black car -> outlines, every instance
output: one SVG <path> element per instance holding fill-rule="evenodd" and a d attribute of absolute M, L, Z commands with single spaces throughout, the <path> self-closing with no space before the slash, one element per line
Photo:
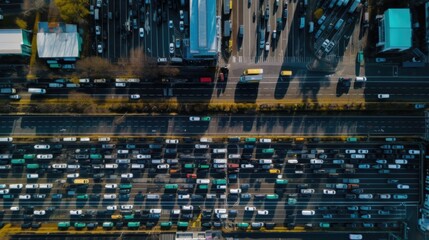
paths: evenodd
<path fill-rule="evenodd" d="M 204 228 L 211 228 L 212 226 L 211 222 L 205 222 L 200 225 Z"/>
<path fill-rule="evenodd" d="M 27 229 L 31 227 L 32 223 L 28 222 L 29 223 L 22 223 L 21 226 L 22 229 Z"/>

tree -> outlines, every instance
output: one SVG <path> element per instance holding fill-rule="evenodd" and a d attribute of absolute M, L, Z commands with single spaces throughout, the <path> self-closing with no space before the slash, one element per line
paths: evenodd
<path fill-rule="evenodd" d="M 41 13 L 46 12 L 47 7 L 48 5 L 46 1 L 44 0 L 32 0 L 34 1 L 29 1 L 30 5 L 28 9 L 24 11 L 24 15 L 26 16 L 30 15 L 33 11 Z"/>
<path fill-rule="evenodd" d="M 88 6 L 89 8 L 89 0 L 55 0 L 55 3 L 58 8 L 59 9 L 61 18 L 66 22 L 71 23 L 82 23 L 86 22 L 86 18 L 89 13 Z"/>
<path fill-rule="evenodd" d="M 87 76 L 92 77 L 108 77 L 115 74 L 116 67 L 112 64 L 106 59 L 100 57 L 94 56 L 92 57 L 88 57 L 78 61 L 76 64 L 76 69 Z"/>

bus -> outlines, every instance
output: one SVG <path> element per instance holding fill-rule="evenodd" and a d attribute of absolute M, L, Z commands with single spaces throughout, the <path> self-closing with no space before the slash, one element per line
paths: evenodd
<path fill-rule="evenodd" d="M 210 165 L 208 164 L 200 164 L 199 167 L 199 169 L 209 169 L 210 167 Z"/>
<path fill-rule="evenodd" d="M 18 165 L 25 164 L 25 159 L 12 159 L 11 162 L 12 165 Z"/>
<path fill-rule="evenodd" d="M 213 179 L 212 182 L 212 184 L 219 185 L 225 185 L 227 184 L 227 180 L 225 179 Z"/>
<path fill-rule="evenodd" d="M 124 215 L 124 219 L 127 220 L 133 220 L 134 218 L 134 214 L 126 214 L 128 215 Z"/>
<path fill-rule="evenodd" d="M 140 222 L 128 222 L 128 228 L 139 228 L 140 226 Z"/>
<path fill-rule="evenodd" d="M 238 223 L 237 226 L 238 228 L 243 229 L 247 229 L 249 226 L 249 224 L 244 222 L 240 222 L 242 223 Z"/>
<path fill-rule="evenodd" d="M 161 222 L 160 225 L 161 229 L 168 229 L 172 227 L 172 222 Z"/>
<path fill-rule="evenodd" d="M 280 197 L 276 194 L 267 194 L 266 197 L 267 200 L 278 200 L 279 198 Z"/>
<path fill-rule="evenodd" d="M 178 189 L 178 184 L 165 184 L 165 189 L 168 190 L 173 190 Z"/>
<path fill-rule="evenodd" d="M 278 185 L 287 185 L 288 184 L 288 180 L 284 179 L 276 179 L 275 184 Z"/>
<path fill-rule="evenodd" d="M 29 169 L 39 169 L 40 165 L 39 167 L 39 164 L 27 164 L 26 168 Z"/>
<path fill-rule="evenodd" d="M 132 188 L 132 184 L 120 184 L 119 187 L 121 189 L 131 189 Z"/>
<path fill-rule="evenodd" d="M 74 179 L 73 182 L 75 184 L 89 184 L 89 179 Z"/>
<path fill-rule="evenodd" d="M 70 226 L 70 222 L 58 222 L 58 226 L 57 224 L 58 228 L 62 229 L 71 227 Z"/>
<path fill-rule="evenodd" d="M 262 75 L 263 73 L 263 69 L 246 69 L 243 73 L 243 75 Z"/>
<path fill-rule="evenodd" d="M 24 154 L 23 158 L 26 159 L 34 159 L 36 155 L 34 154 Z"/>
<path fill-rule="evenodd" d="M 90 159 L 101 159 L 102 157 L 102 155 L 100 154 L 90 154 Z"/>
<path fill-rule="evenodd" d="M 243 83 L 257 83 L 261 81 L 262 81 L 263 77 L 263 75 L 243 75 L 241 76 L 240 77 L 240 82 Z"/>
<path fill-rule="evenodd" d="M 187 222 L 183 222 L 179 221 L 177 224 L 177 227 L 181 227 L 184 228 L 188 227 L 189 223 Z"/>

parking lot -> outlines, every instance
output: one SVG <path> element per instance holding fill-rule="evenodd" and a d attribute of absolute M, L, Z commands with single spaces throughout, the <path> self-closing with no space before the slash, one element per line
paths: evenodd
<path fill-rule="evenodd" d="M 3 182 L 1 190 L 3 202 L 2 221 L 7 222 L 21 223 L 23 228 L 29 228 L 32 223 L 48 223 L 69 222 L 78 229 L 86 227 L 103 226 L 136 228 L 173 225 L 181 228 L 204 229 L 225 227 L 237 230 L 282 227 L 330 228 L 351 227 L 358 229 L 388 229 L 395 231 L 401 228 L 401 223 L 406 217 L 406 207 L 417 205 L 419 198 L 419 183 L 421 154 L 419 146 L 392 142 L 357 142 L 341 143 L 323 142 L 303 144 L 294 144 L 277 139 L 264 139 L 231 137 L 226 143 L 223 139 L 200 138 L 158 139 L 138 139 L 116 142 L 106 138 L 96 139 L 68 137 L 59 142 L 52 142 L 53 139 L 35 143 L 2 143 L 0 166 Z"/>
<path fill-rule="evenodd" d="M 93 16 L 92 21 L 93 24 L 92 29 L 96 41 L 93 47 L 94 53 L 110 59 L 115 62 L 122 58 L 133 58 L 132 51 L 136 50 L 140 52 L 143 51 L 146 56 L 155 58 L 181 57 L 182 51 L 182 44 L 181 40 L 187 36 L 189 22 L 188 3 L 186 0 L 182 5 L 180 1 L 151 1 L 139 0 L 117 1 L 114 0 L 110 1 L 102 1 L 100 8 L 95 2 L 94 8 L 91 12 Z M 102 45 L 103 50 L 99 51 L 98 44 Z M 170 49 L 170 43 L 173 43 L 173 49 Z"/>

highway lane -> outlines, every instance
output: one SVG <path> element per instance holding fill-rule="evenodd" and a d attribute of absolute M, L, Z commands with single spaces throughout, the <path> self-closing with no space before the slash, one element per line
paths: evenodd
<path fill-rule="evenodd" d="M 319 136 L 358 135 L 386 136 L 399 135 L 407 136 L 411 135 L 423 137 L 425 120 L 423 116 L 307 116 L 258 115 L 254 116 L 242 115 L 224 115 L 212 116 L 211 122 L 190 122 L 188 116 L 134 116 L 125 114 L 114 116 L 80 116 L 74 115 L 66 118 L 57 115 L 29 116 L 0 116 L 0 134 L 17 136 L 24 135 L 90 135 L 94 134 L 103 135 L 166 135 L 230 135 L 261 135 L 284 136 Z"/>

